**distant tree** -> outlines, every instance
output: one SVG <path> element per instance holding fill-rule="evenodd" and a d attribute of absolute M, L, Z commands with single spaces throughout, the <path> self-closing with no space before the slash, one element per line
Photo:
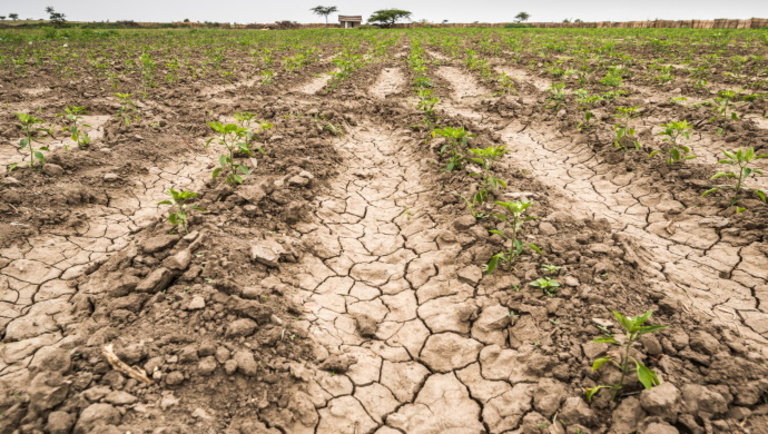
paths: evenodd
<path fill-rule="evenodd" d="M 0 20 L 5 20 L 6 18 L 6 16 L 0 16 Z"/>
<path fill-rule="evenodd" d="M 530 15 L 526 12 L 519 12 L 515 17 L 516 22 L 518 22 L 518 23 L 527 21 L 530 17 Z"/>
<path fill-rule="evenodd" d="M 383 10 L 379 10 L 374 12 L 368 20 L 369 23 L 375 23 L 380 25 L 383 27 L 390 27 L 400 20 L 403 19 L 410 19 L 412 13 L 408 11 L 396 9 L 385 9 Z"/>
<path fill-rule="evenodd" d="M 11 13 L 7 16 L 11 19 L 15 21 L 18 20 L 19 15 L 16 13 Z"/>
<path fill-rule="evenodd" d="M 49 15 L 49 19 L 51 23 L 56 26 L 62 26 L 66 21 L 65 14 L 61 13 L 55 11 L 53 7 L 49 6 L 45 10 Z"/>
<path fill-rule="evenodd" d="M 582 20 L 577 18 L 577 19 L 574 20 L 575 23 L 580 23 L 584 22 Z"/>
<path fill-rule="evenodd" d="M 564 23 L 570 23 L 570 20 L 567 18 L 562 21 Z"/>
<path fill-rule="evenodd" d="M 317 6 L 309 10 L 317 15 L 324 16 L 326 23 L 326 28 L 328 25 L 328 16 L 333 13 L 337 12 L 338 10 L 336 6 Z"/>
<path fill-rule="evenodd" d="M 190 19 L 188 18 L 186 18 L 182 21 L 185 23 L 189 23 L 190 21 Z"/>

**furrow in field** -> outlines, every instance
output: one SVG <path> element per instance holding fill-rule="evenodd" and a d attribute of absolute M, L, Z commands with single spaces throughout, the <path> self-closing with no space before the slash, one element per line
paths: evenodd
<path fill-rule="evenodd" d="M 524 363 L 502 364 L 497 361 L 505 343 L 504 333 L 488 333 L 487 322 L 508 320 L 508 310 L 487 296 L 475 296 L 482 275 L 479 265 L 461 265 L 462 247 L 451 230 L 439 223 L 438 212 L 430 207 L 430 186 L 422 184 L 423 170 L 413 152 L 417 144 L 399 131 L 386 131 L 363 123 L 337 143 L 346 168 L 326 195 L 317 199 L 316 221 L 299 228 L 311 252 L 296 269 L 286 269 L 279 277 L 286 283 L 298 287 L 308 313 L 302 322 L 309 335 L 321 346 L 318 352 L 320 366 L 332 372 L 317 371 L 306 391 L 317 409 L 307 409 L 298 419 L 305 422 L 285 429 L 291 432 L 337 433 L 342 432 L 441 432 L 455 430 L 466 432 L 498 432 L 515 428 L 530 406 L 530 395 L 538 380 L 525 374 Z M 526 346 L 513 353 L 521 360 L 534 349 Z"/>
<path fill-rule="evenodd" d="M 715 164 L 723 157 L 722 150 L 731 150 L 740 146 L 747 146 L 751 144 L 737 143 L 735 146 L 719 137 L 706 132 L 694 131 L 690 140 L 683 142 L 693 148 L 693 154 L 697 156 L 696 162 L 702 162 L 708 164 Z M 533 84 L 539 91 L 546 92 L 552 84 L 550 81 L 531 75 L 525 71 L 508 67 L 497 67 L 496 71 L 506 73 L 518 80 Z M 662 130 L 661 125 L 672 119 L 649 116 L 633 120 L 632 125 L 638 130 L 649 127 L 655 138 Z M 668 102 L 670 97 L 661 97 L 652 90 L 630 85 L 629 88 L 641 93 L 642 97 L 651 102 L 657 103 Z M 750 180 L 748 184 L 753 187 L 764 189 L 768 186 L 768 176 L 763 175 L 754 180 Z M 768 160 L 757 160 L 752 164 L 756 167 L 768 171 Z M 747 118 L 754 120 L 759 128 L 763 128 L 761 119 L 753 115 Z M 702 100 L 690 100 L 694 102 Z"/>
<path fill-rule="evenodd" d="M 3 344 L 0 354 L 0 379 L 5 379 L 28 364 L 40 348 L 53 345 L 61 339 L 63 330 L 76 320 L 69 315 L 72 308 L 70 301 L 77 291 L 76 280 L 91 271 L 108 257 L 128 244 L 137 230 L 153 222 L 164 211 L 156 204 L 167 197 L 166 191 L 170 188 L 195 190 L 203 183 L 208 165 L 214 160 L 211 152 L 187 156 L 163 168 L 149 167 L 149 174 L 134 181 L 134 186 L 111 197 L 108 205 L 83 208 L 78 225 L 72 228 L 29 238 L 25 246 L 14 246 L 0 250 L 0 327 Z"/>
<path fill-rule="evenodd" d="M 768 283 L 764 272 L 768 267 L 768 247 L 763 243 L 748 243 L 740 241 L 726 218 L 716 216 L 716 208 L 685 208 L 670 192 L 661 190 L 655 186 L 652 179 L 641 178 L 631 172 L 617 175 L 613 166 L 600 160 L 588 146 L 530 125 L 526 127 L 517 122 L 513 122 L 500 132 L 509 152 L 509 163 L 515 168 L 527 168 L 539 181 L 562 193 L 568 200 L 558 205 L 561 210 L 586 218 L 610 220 L 618 235 L 631 239 L 639 248 L 631 252 L 661 287 L 678 296 L 688 306 L 693 306 L 725 323 L 738 324 L 740 331 L 754 339 L 764 341 L 768 338 Z M 456 86 L 464 86 L 473 78 L 467 74 Z M 461 101 L 453 101 L 453 105 L 461 105 Z"/>
<path fill-rule="evenodd" d="M 395 67 L 393 68 L 384 68 L 374 84 L 369 90 L 369 94 L 378 99 L 384 99 L 388 96 L 394 94 L 399 93 L 404 86 L 406 80 L 401 69 Z"/>
<path fill-rule="evenodd" d="M 333 75 L 329 72 L 318 75 L 309 81 L 303 84 L 296 87 L 291 91 L 297 92 L 309 95 L 313 95 L 317 93 L 324 88 L 331 79 Z"/>

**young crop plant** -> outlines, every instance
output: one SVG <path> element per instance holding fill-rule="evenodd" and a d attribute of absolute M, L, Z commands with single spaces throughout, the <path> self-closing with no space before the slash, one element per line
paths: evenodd
<path fill-rule="evenodd" d="M 732 166 L 733 170 L 727 170 L 719 172 L 712 176 L 712 180 L 722 179 L 737 180 L 735 185 L 729 184 L 717 185 L 703 192 L 701 196 L 707 196 L 715 192 L 722 190 L 733 190 L 730 200 L 731 205 L 736 207 L 737 212 L 744 211 L 744 208 L 736 205 L 739 203 L 740 196 L 743 191 L 750 192 L 763 202 L 768 202 L 766 192 L 762 190 L 749 188 L 744 186 L 746 180 L 755 175 L 762 175 L 763 171 L 751 166 L 754 161 L 759 159 L 768 158 L 768 154 L 757 154 L 752 147 L 733 151 L 723 151 L 726 158 L 719 160 L 718 163 L 725 165 Z"/>
<path fill-rule="evenodd" d="M 507 182 L 504 180 L 495 176 L 492 170 L 494 162 L 506 154 L 506 147 L 502 145 L 500 146 L 492 146 L 485 148 L 469 148 L 471 154 L 468 160 L 477 164 L 480 166 L 480 171 L 470 173 L 470 176 L 481 177 L 480 188 L 468 199 L 462 196 L 470 212 L 477 218 L 483 218 L 487 215 L 479 209 L 483 204 L 487 202 L 490 195 L 495 193 L 500 189 L 507 187 Z"/>
<path fill-rule="evenodd" d="M 536 218 L 536 217 L 526 215 L 527 209 L 534 204 L 529 201 L 513 201 L 509 202 L 497 201 L 494 203 L 503 211 L 492 215 L 503 224 L 503 228 L 488 231 L 492 234 L 501 236 L 510 245 L 507 249 L 492 256 L 485 266 L 485 274 L 491 274 L 502 264 L 511 264 L 522 254 L 528 249 L 541 254 L 541 250 L 536 244 L 530 243 L 525 243 L 520 239 L 520 235 L 525 223 Z"/>
<path fill-rule="evenodd" d="M 35 142 L 39 142 L 38 138 L 40 133 L 44 133 L 51 136 L 51 131 L 40 126 L 43 120 L 26 113 L 16 113 L 24 137 L 19 142 L 19 149 L 27 149 L 29 152 L 29 167 L 33 168 L 38 167 L 42 167 L 46 160 L 43 151 L 48 151 L 48 146 L 35 147 Z M 18 165 L 18 163 L 13 163 L 7 166 L 8 171 L 14 170 Z"/>
<path fill-rule="evenodd" d="M 539 278 L 529 284 L 531 286 L 539 288 L 543 291 L 546 296 L 552 297 L 556 296 L 560 286 L 559 282 L 553 279 L 547 278 Z"/>
<path fill-rule="evenodd" d="M 270 85 L 273 83 L 275 75 L 274 71 L 270 70 L 271 69 L 267 69 L 262 71 L 258 74 L 261 76 L 260 84 L 263 85 Z"/>
<path fill-rule="evenodd" d="M 603 78 L 599 80 L 599 83 L 609 87 L 620 87 L 623 83 L 622 67 L 610 67 L 608 72 Z"/>
<path fill-rule="evenodd" d="M 636 130 L 629 125 L 631 120 L 635 117 L 639 107 L 617 107 L 617 113 L 613 116 L 620 122 L 614 126 L 615 134 L 613 144 L 617 149 L 625 149 L 627 144 L 637 149 L 641 149 L 641 145 L 637 137 Z"/>
<path fill-rule="evenodd" d="M 172 188 L 168 192 L 170 199 L 159 202 L 158 205 L 166 205 L 171 206 L 171 211 L 167 217 L 167 221 L 176 228 L 176 232 L 186 233 L 188 229 L 189 213 L 193 210 L 195 211 L 206 212 L 202 207 L 191 205 L 188 202 L 198 197 L 198 193 L 185 190 L 178 191 Z"/>
<path fill-rule="evenodd" d="M 219 156 L 219 166 L 212 173 L 212 178 L 224 177 L 225 182 L 235 185 L 243 183 L 246 177 L 251 174 L 251 169 L 237 162 L 236 159 L 237 154 L 245 155 L 249 157 L 254 155 L 251 146 L 250 140 L 252 137 L 248 129 L 232 123 L 224 124 L 217 121 L 207 123 L 214 132 L 218 133 L 218 137 L 212 137 L 207 141 L 206 146 L 210 144 L 213 140 L 218 140 L 218 143 L 226 148 L 227 153 Z"/>
<path fill-rule="evenodd" d="M 139 57 L 139 61 L 141 69 L 142 78 L 144 83 L 147 87 L 155 87 L 154 78 L 154 73 L 157 66 L 151 54 L 147 52 L 143 52 Z"/>
<path fill-rule="evenodd" d="M 549 102 L 547 108 L 555 110 L 558 109 L 565 100 L 567 96 L 565 89 L 566 86 L 565 83 L 560 82 L 556 83 L 551 83 L 549 90 L 549 95 L 546 97 Z"/>
<path fill-rule="evenodd" d="M 330 72 L 331 80 L 329 84 L 331 88 L 337 87 L 340 82 L 346 79 L 355 71 L 364 65 L 363 55 L 346 52 L 333 59 L 333 63 L 337 66 L 337 70 Z"/>
<path fill-rule="evenodd" d="M 92 127 L 90 125 L 82 123 L 82 115 L 89 113 L 85 107 L 69 106 L 65 108 L 65 113 L 58 115 L 65 119 L 68 124 L 63 130 L 70 134 L 70 138 L 77 144 L 78 148 L 83 149 L 87 148 L 91 144 L 91 139 L 88 134 L 84 129 Z"/>
<path fill-rule="evenodd" d="M 274 127 L 272 123 L 265 121 L 257 121 L 254 114 L 245 112 L 234 113 L 234 117 L 240 127 L 246 129 L 245 136 L 249 149 L 253 149 L 252 144 L 255 137 L 262 132 L 270 129 Z M 262 154 L 267 153 L 262 147 L 258 147 L 254 148 Z"/>
<path fill-rule="evenodd" d="M 729 111 L 731 105 L 737 98 L 737 93 L 731 90 L 721 90 L 714 99 L 716 104 L 715 110 L 722 118 L 727 119 L 737 120 L 741 117 L 737 113 L 733 111 Z"/>
<path fill-rule="evenodd" d="M 611 356 L 601 357 L 593 361 L 592 370 L 597 371 L 607 363 L 617 368 L 621 375 L 618 383 L 611 385 L 599 385 L 585 389 L 585 394 L 588 401 L 598 392 L 602 389 L 613 389 L 613 399 L 617 399 L 624 388 L 627 377 L 633 371 L 639 381 L 645 389 L 649 389 L 662 383 L 655 372 L 639 360 L 630 355 L 630 351 L 640 336 L 666 328 L 664 325 L 644 325 L 651 317 L 653 312 L 650 310 L 636 317 L 627 317 L 617 311 L 611 312 L 625 333 L 621 336 L 608 335 L 592 340 L 597 343 L 606 343 L 620 347 L 620 358 L 617 360 Z"/>
<path fill-rule="evenodd" d="M 693 128 L 687 121 L 673 121 L 662 125 L 663 131 L 657 134 L 665 137 L 662 138 L 666 145 L 661 149 L 652 151 L 648 157 L 652 157 L 662 152 L 665 152 L 669 155 L 665 161 L 669 164 L 674 164 L 696 158 L 696 156 L 691 154 L 691 147 L 681 143 L 681 139 L 689 139 Z"/>
<path fill-rule="evenodd" d="M 456 128 L 452 127 L 444 127 L 446 128 L 433 129 L 431 133 L 432 138 L 441 137 L 446 140 L 439 150 L 440 155 L 446 157 L 448 161 L 444 170 L 451 171 L 462 167 L 466 159 L 466 149 L 470 138 L 475 137 L 475 135 L 468 131 L 463 127 Z"/>
<path fill-rule="evenodd" d="M 124 93 L 115 93 L 114 96 L 117 97 L 120 106 L 118 110 L 118 117 L 123 125 L 126 126 L 131 124 L 139 120 L 138 109 L 136 103 L 132 99 L 132 95 Z"/>
<path fill-rule="evenodd" d="M 429 125 L 433 125 L 439 120 L 435 111 L 435 107 L 440 101 L 439 97 L 435 96 L 433 90 L 425 88 L 420 88 L 418 91 L 419 102 L 418 100 L 417 108 L 423 112 L 426 118 L 425 122 Z"/>

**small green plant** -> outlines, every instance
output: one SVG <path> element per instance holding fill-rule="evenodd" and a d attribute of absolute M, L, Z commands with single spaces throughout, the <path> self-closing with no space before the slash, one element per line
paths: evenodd
<path fill-rule="evenodd" d="M 731 105 L 737 98 L 737 92 L 730 90 L 720 90 L 714 100 L 716 104 L 715 109 L 719 115 L 723 118 L 737 120 L 741 117 L 734 111 L 729 111 Z"/>
<path fill-rule="evenodd" d="M 188 228 L 189 215 L 191 210 L 205 212 L 205 210 L 199 206 L 191 205 L 188 202 L 198 197 L 197 193 L 185 190 L 179 191 L 172 188 L 168 191 L 170 199 L 159 202 L 158 205 L 167 205 L 172 207 L 167 219 L 180 233 L 186 233 Z"/>
<path fill-rule="evenodd" d="M 467 159 L 477 164 L 481 167 L 479 172 L 471 172 L 470 176 L 481 177 L 480 188 L 468 199 L 461 195 L 472 215 L 479 219 L 487 216 L 480 208 L 488 199 L 490 195 L 502 188 L 506 188 L 508 184 L 504 180 L 495 176 L 492 170 L 494 162 L 506 154 L 506 147 L 502 145 L 500 146 L 492 146 L 485 148 L 473 148 L 469 149 L 471 156 Z"/>
<path fill-rule="evenodd" d="M 132 95 L 124 93 L 115 93 L 114 96 L 117 97 L 120 106 L 118 110 L 118 117 L 124 126 L 130 125 L 134 122 L 139 120 L 137 104 L 132 99 Z"/>
<path fill-rule="evenodd" d="M 613 144 L 618 149 L 625 149 L 625 143 L 637 149 L 641 148 L 635 129 L 630 127 L 630 121 L 636 116 L 636 112 L 640 109 L 637 107 L 618 107 L 617 112 L 614 116 L 620 122 L 614 126 L 615 134 Z"/>
<path fill-rule="evenodd" d="M 561 266 L 552 265 L 548 264 L 543 264 L 541 267 L 542 271 L 543 271 L 548 274 L 558 274 L 563 267 Z"/>
<path fill-rule="evenodd" d="M 611 87 L 620 87 L 623 83 L 623 75 L 621 67 L 609 67 L 609 71 L 603 78 L 599 80 L 599 83 Z"/>
<path fill-rule="evenodd" d="M 681 139 L 689 139 L 693 128 L 687 121 L 674 121 L 661 125 L 663 129 L 658 135 L 664 136 L 663 140 L 667 146 L 662 149 L 652 151 L 649 156 L 652 157 L 662 152 L 665 152 L 669 155 L 665 161 L 669 164 L 673 164 L 696 158 L 696 156 L 691 154 L 691 148 L 681 143 Z"/>
<path fill-rule="evenodd" d="M 261 133 L 274 127 L 272 123 L 265 121 L 257 121 L 254 113 L 245 112 L 234 113 L 234 117 L 240 127 L 246 129 L 245 135 L 245 139 L 249 149 L 253 150 L 254 149 L 265 155 L 266 151 L 261 147 L 253 147 L 254 138 Z"/>
<path fill-rule="evenodd" d="M 65 108 L 65 113 L 58 115 L 65 119 L 68 124 L 63 130 L 70 134 L 70 138 L 76 143 L 79 148 L 84 149 L 90 145 L 91 139 L 86 131 L 83 129 L 92 127 L 87 124 L 81 123 L 83 115 L 88 113 L 86 107 L 70 106 Z"/>
<path fill-rule="evenodd" d="M 417 108 L 422 111 L 425 115 L 428 123 L 433 124 L 437 121 L 437 116 L 435 111 L 435 107 L 440 101 L 439 97 L 435 96 L 433 91 L 431 89 L 423 88 L 419 88 L 418 92 L 419 102 L 418 100 Z"/>
<path fill-rule="evenodd" d="M 440 155 L 446 157 L 448 161 L 444 170 L 451 171 L 462 167 L 466 159 L 466 149 L 470 138 L 475 137 L 475 135 L 466 130 L 463 126 L 458 128 L 450 127 L 433 129 L 431 133 L 432 138 L 441 137 L 445 139 L 445 143 L 441 147 L 439 151 Z"/>
<path fill-rule="evenodd" d="M 768 158 L 768 154 L 757 154 L 752 147 L 733 151 L 722 151 L 726 158 L 719 160 L 717 163 L 734 167 L 734 170 L 727 170 L 719 172 L 710 178 L 713 180 L 722 179 L 737 180 L 735 185 L 729 184 L 717 185 L 703 192 L 701 196 L 707 196 L 717 191 L 729 189 L 734 191 L 730 199 L 731 205 L 736 206 L 739 202 L 739 198 L 742 191 L 750 191 L 763 202 L 767 202 L 766 192 L 762 190 L 748 188 L 744 186 L 746 180 L 755 175 L 761 175 L 764 171 L 750 166 L 752 162 L 759 159 Z M 736 209 L 744 211 L 740 206 Z"/>
<path fill-rule="evenodd" d="M 35 147 L 35 142 L 39 142 L 38 138 L 40 133 L 44 133 L 50 136 L 50 130 L 39 126 L 43 120 L 26 113 L 16 113 L 24 137 L 19 142 L 19 149 L 27 149 L 29 152 L 29 167 L 40 167 L 44 164 L 46 160 L 42 151 L 48 151 L 48 146 Z M 7 166 L 8 171 L 14 170 L 18 165 L 18 163 L 13 163 Z"/>
<path fill-rule="evenodd" d="M 218 140 L 218 143 L 226 148 L 227 153 L 219 156 L 219 166 L 212 173 L 213 179 L 223 175 L 226 183 L 233 184 L 240 184 L 244 182 L 245 178 L 251 173 L 251 169 L 236 162 L 236 154 L 243 154 L 246 156 L 253 156 L 253 152 L 251 149 L 249 130 L 233 123 L 226 124 L 216 121 L 207 123 L 214 132 L 218 133 L 218 137 L 213 137 L 208 140 L 206 146 L 210 144 L 213 140 Z"/>
<path fill-rule="evenodd" d="M 547 97 L 548 102 L 547 108 L 552 109 L 556 109 L 560 107 L 562 103 L 566 100 L 567 94 L 565 90 L 566 84 L 561 82 L 556 83 L 551 83 L 549 90 L 549 94 Z"/>
<path fill-rule="evenodd" d="M 493 216 L 503 224 L 503 228 L 488 231 L 492 234 L 501 236 L 509 245 L 507 249 L 492 256 L 489 261 L 485 266 L 485 272 L 490 275 L 497 269 L 500 264 L 510 264 L 514 262 L 518 256 L 524 253 L 526 248 L 541 254 L 541 249 L 536 245 L 532 243 L 524 243 L 520 238 L 520 233 L 526 221 L 535 219 L 536 217 L 526 215 L 527 209 L 534 204 L 529 201 L 516 201 L 508 202 L 496 201 L 495 204 L 502 209 L 502 213 L 494 213 Z"/>
<path fill-rule="evenodd" d="M 542 289 L 545 295 L 552 297 L 556 296 L 560 285 L 556 280 L 548 278 L 539 278 L 534 281 L 530 283 L 530 286 L 536 287 Z"/>
<path fill-rule="evenodd" d="M 155 87 L 154 78 L 154 73 L 157 66 L 155 62 L 151 53 L 145 52 L 139 56 L 139 61 L 141 69 L 142 76 L 144 83 L 147 87 Z"/>
<path fill-rule="evenodd" d="M 585 390 L 585 394 L 588 401 L 600 390 L 605 388 L 614 390 L 613 396 L 616 400 L 625 386 L 626 377 L 633 371 L 645 389 L 649 389 L 661 383 L 655 372 L 640 361 L 630 355 L 630 350 L 638 340 L 640 336 L 666 328 L 664 325 L 644 325 L 651 317 L 653 312 L 650 310 L 636 317 L 627 317 L 617 311 L 611 312 L 624 331 L 620 339 L 611 334 L 593 340 L 593 342 L 615 345 L 621 348 L 619 361 L 609 356 L 599 358 L 593 361 L 592 370 L 597 371 L 608 362 L 620 370 L 621 375 L 618 383 L 613 385 L 599 385 Z"/>
<path fill-rule="evenodd" d="M 275 75 L 274 71 L 267 69 L 262 71 L 258 74 L 261 76 L 260 84 L 263 85 L 269 85 L 273 83 Z"/>

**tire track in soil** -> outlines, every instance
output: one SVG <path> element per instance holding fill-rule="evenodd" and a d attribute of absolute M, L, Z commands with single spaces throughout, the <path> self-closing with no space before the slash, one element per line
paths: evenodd
<path fill-rule="evenodd" d="M 302 399 L 306 404 L 298 419 L 306 422 L 291 428 L 289 432 L 345 433 L 374 432 L 498 432 L 516 427 L 530 407 L 536 379 L 525 374 L 524 357 L 534 348 L 517 348 L 518 364 L 509 364 L 499 360 L 505 340 L 503 328 L 495 326 L 509 320 L 508 310 L 486 295 L 478 295 L 482 274 L 479 265 L 462 265 L 462 245 L 452 231 L 440 223 L 440 215 L 429 206 L 432 188 L 420 182 L 428 168 L 422 167 L 415 151 L 417 144 L 400 131 L 387 131 L 364 124 L 350 131 L 336 146 L 345 159 L 346 168 L 326 195 L 317 199 L 316 222 L 299 227 L 310 253 L 297 268 L 283 271 L 280 278 L 285 283 L 300 288 L 299 296 L 308 312 L 301 324 L 318 344 L 320 366 L 332 372 L 316 371 Z"/>
<path fill-rule="evenodd" d="M 191 155 L 164 168 L 151 167 L 148 175 L 135 180 L 135 187 L 111 198 L 107 206 L 91 206 L 83 209 L 80 225 L 72 230 L 39 235 L 29 239 L 24 247 L 14 246 L 0 250 L 0 327 L 3 344 L 0 350 L 0 380 L 8 380 L 14 373 L 28 366 L 40 348 L 54 345 L 62 339 L 64 329 L 77 320 L 70 315 L 72 298 L 77 292 L 76 279 L 94 270 L 110 256 L 129 244 L 134 233 L 152 223 L 163 212 L 156 203 L 167 197 L 166 192 L 168 188 L 194 189 L 204 181 L 203 175 L 213 158 L 211 151 L 201 154 Z"/>
<path fill-rule="evenodd" d="M 388 95 L 397 94 L 405 84 L 405 77 L 400 68 L 384 68 L 376 81 L 369 91 L 369 94 L 378 99 L 385 99 Z"/>
<path fill-rule="evenodd" d="M 325 72 L 327 73 L 322 73 L 309 81 L 296 87 L 291 90 L 291 92 L 296 92 L 308 95 L 314 95 L 324 88 L 330 80 L 331 80 L 332 76 L 330 72 Z"/>
<path fill-rule="evenodd" d="M 686 208 L 668 192 L 658 191 L 651 179 L 642 179 L 630 172 L 617 176 L 610 165 L 601 161 L 587 145 L 574 143 L 567 138 L 514 121 L 499 132 L 509 152 L 507 161 L 513 167 L 526 167 L 542 183 L 560 192 L 569 200 L 560 204 L 560 209 L 583 218 L 607 218 L 620 235 L 631 240 L 640 247 L 635 253 L 639 264 L 653 277 L 652 281 L 680 297 L 686 306 L 692 306 L 726 324 L 736 324 L 740 332 L 752 339 L 765 343 L 768 336 L 768 283 L 764 272 L 768 269 L 768 247 L 763 243 L 748 244 L 738 239 L 738 233 L 728 229 L 728 219 L 716 216 L 717 208 Z M 461 76 L 445 76 L 454 87 L 474 87 L 474 77 L 462 72 Z M 461 112 L 472 109 L 454 100 L 451 109 Z"/>

